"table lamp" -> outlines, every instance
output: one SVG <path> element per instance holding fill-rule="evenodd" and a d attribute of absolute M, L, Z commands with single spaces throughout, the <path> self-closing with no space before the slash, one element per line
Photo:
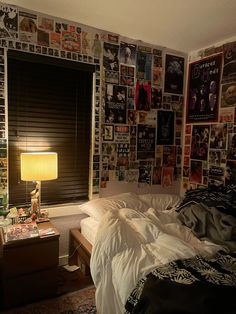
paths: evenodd
<path fill-rule="evenodd" d="M 40 211 L 41 195 L 41 181 L 44 181 L 56 179 L 58 176 L 57 153 L 51 152 L 33 152 L 31 153 L 21 153 L 21 180 L 26 181 L 35 181 L 36 185 L 35 189 L 31 193 L 31 210 L 36 213 L 38 219 L 41 215 Z"/>

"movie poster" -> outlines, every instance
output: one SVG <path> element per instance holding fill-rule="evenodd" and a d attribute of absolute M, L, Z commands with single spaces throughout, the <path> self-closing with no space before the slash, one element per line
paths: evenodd
<path fill-rule="evenodd" d="M 137 79 L 136 85 L 136 89 L 135 100 L 136 110 L 140 110 L 149 111 L 151 106 L 151 83 L 149 82 L 141 82 L 138 80 Z"/>
<path fill-rule="evenodd" d="M 187 104 L 186 119 L 186 123 L 199 122 L 214 122 L 218 121 L 219 96 L 220 86 L 221 71 L 222 61 L 222 54 L 218 54 L 211 57 L 205 58 L 199 61 L 191 63 L 189 66 L 189 76 L 188 89 Z"/>
<path fill-rule="evenodd" d="M 227 124 L 219 123 L 221 124 L 212 124 L 210 130 L 210 148 L 213 149 L 226 149 L 227 135 Z"/>
<path fill-rule="evenodd" d="M 183 94 L 183 89 L 184 69 L 184 64 L 185 62 L 183 57 L 172 55 L 166 54 L 165 65 L 165 73 L 164 92 L 166 93 L 179 94 Z"/>
<path fill-rule="evenodd" d="M 151 184 L 151 172 L 152 166 L 151 162 L 147 161 L 140 161 L 139 170 L 139 175 L 138 182 L 140 183 Z"/>
<path fill-rule="evenodd" d="M 173 145 L 174 143 L 174 118 L 175 116 L 174 111 L 158 110 L 157 117 L 157 139 L 156 144 L 159 145 Z"/>
<path fill-rule="evenodd" d="M 19 26 L 20 40 L 22 41 L 34 43 L 37 43 L 37 36 L 38 32 L 37 23 L 37 15 L 26 12 L 19 11 Z"/>
<path fill-rule="evenodd" d="M 0 27 L 0 38 L 17 38 L 18 26 L 18 11 L 16 7 L 5 4 L 0 4 L 0 22 L 1 20 Z"/>
<path fill-rule="evenodd" d="M 207 160 L 208 156 L 209 135 L 210 130 L 210 126 L 208 125 L 194 125 L 192 131 L 191 153 L 191 157 L 192 159 L 203 160 Z"/>
<path fill-rule="evenodd" d="M 236 42 L 231 42 L 233 43 L 228 43 L 223 46 L 224 56 L 224 60 L 223 71 L 222 80 L 223 82 L 231 80 L 236 78 Z"/>
<path fill-rule="evenodd" d="M 124 43 L 126 42 L 121 42 L 120 45 L 120 62 L 129 65 L 135 65 L 136 59 L 136 45 L 132 44 Z"/>
<path fill-rule="evenodd" d="M 152 184 L 155 185 L 161 185 L 162 173 L 162 167 L 159 167 L 155 166 L 154 168 L 153 166 L 152 179 Z"/>
<path fill-rule="evenodd" d="M 202 161 L 192 160 L 191 159 L 190 172 L 190 182 L 197 183 L 202 183 L 202 174 L 203 170 Z"/>
<path fill-rule="evenodd" d="M 137 53 L 136 68 L 136 75 L 137 79 L 146 80 L 151 80 L 151 75 L 152 61 L 152 57 L 151 53 L 147 53 L 139 50 Z"/>
<path fill-rule="evenodd" d="M 169 167 L 163 167 L 162 170 L 162 187 L 168 187 L 173 185 L 174 169 L 175 168 Z"/>
<path fill-rule="evenodd" d="M 155 157 L 155 127 L 148 125 L 138 124 L 138 128 L 137 147 L 137 159 L 150 159 L 150 158 L 154 159 Z"/>
<path fill-rule="evenodd" d="M 162 51 L 160 50 L 154 50 L 153 53 L 153 78 L 152 76 L 153 85 L 160 87 L 162 86 Z"/>
<path fill-rule="evenodd" d="M 127 119 L 126 106 L 127 92 L 127 88 L 124 86 L 107 84 L 106 87 L 106 92 L 105 113 L 105 122 L 108 123 L 119 123 L 126 124 Z"/>
<path fill-rule="evenodd" d="M 119 46 L 117 45 L 112 44 L 104 42 L 104 48 L 103 63 L 105 70 L 118 71 L 119 71 L 119 62 L 118 58 L 119 52 Z"/>
<path fill-rule="evenodd" d="M 226 165 L 226 169 L 224 174 L 225 180 L 225 185 L 231 185 L 231 184 L 235 185 L 236 183 L 236 160 L 228 160 Z"/>

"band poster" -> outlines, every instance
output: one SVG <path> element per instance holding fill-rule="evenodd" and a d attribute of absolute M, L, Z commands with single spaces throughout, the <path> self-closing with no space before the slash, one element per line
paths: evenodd
<path fill-rule="evenodd" d="M 154 159 L 155 157 L 155 127 L 148 125 L 138 124 L 138 130 L 137 149 L 137 159 Z"/>
<path fill-rule="evenodd" d="M 191 63 L 189 66 L 189 78 L 188 87 L 187 108 L 186 121 L 187 123 L 200 122 L 214 122 L 218 121 L 219 101 L 220 82 L 221 76 L 222 54 L 218 54 L 211 57 L 205 58 L 199 61 Z"/>
<path fill-rule="evenodd" d="M 127 119 L 126 112 L 126 107 L 127 91 L 126 87 L 118 85 L 107 84 L 106 87 L 106 92 L 105 113 L 105 122 L 108 123 L 120 123 L 125 124 Z"/>

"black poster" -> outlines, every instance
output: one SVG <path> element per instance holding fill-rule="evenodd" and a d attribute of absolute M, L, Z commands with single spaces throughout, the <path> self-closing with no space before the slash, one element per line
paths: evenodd
<path fill-rule="evenodd" d="M 177 56 L 173 55 L 168 55 L 167 53 L 165 61 L 165 77 L 164 92 L 166 93 L 179 94 L 183 94 L 183 88 L 184 68 L 184 58 L 182 57 Z"/>
<path fill-rule="evenodd" d="M 137 159 L 154 159 L 155 157 L 155 127 L 148 125 L 138 124 L 138 129 L 137 148 Z"/>
<path fill-rule="evenodd" d="M 218 54 L 211 57 L 203 59 L 199 61 L 191 63 L 189 66 L 189 78 L 188 87 L 187 108 L 186 123 L 199 122 L 214 122 L 218 121 L 219 94 L 222 63 L 222 54 Z"/>
<path fill-rule="evenodd" d="M 173 145 L 174 143 L 174 111 L 172 111 L 158 110 L 157 117 L 157 139 L 156 144 L 159 145 Z"/>

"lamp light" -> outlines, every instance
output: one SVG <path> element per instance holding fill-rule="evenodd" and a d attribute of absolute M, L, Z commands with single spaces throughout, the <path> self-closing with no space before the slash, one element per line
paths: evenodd
<path fill-rule="evenodd" d="M 36 181 L 36 185 L 35 189 L 31 193 L 31 209 L 33 213 L 34 211 L 39 219 L 40 216 L 41 191 L 41 181 L 44 181 L 56 179 L 58 176 L 58 166 L 57 153 L 51 152 L 34 152 L 30 153 L 21 153 L 21 180 L 26 181 Z"/>

